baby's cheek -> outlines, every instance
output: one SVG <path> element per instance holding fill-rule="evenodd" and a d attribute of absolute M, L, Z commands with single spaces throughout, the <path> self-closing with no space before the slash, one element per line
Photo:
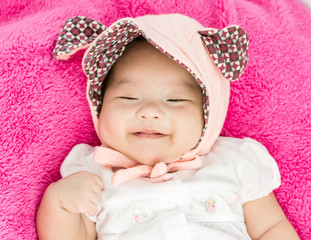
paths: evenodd
<path fill-rule="evenodd" d="M 110 113 L 103 111 L 105 112 L 102 112 L 100 117 L 99 120 L 99 127 L 98 125 L 99 131 L 99 137 L 102 142 L 107 143 L 107 139 L 114 135 L 114 130 L 118 124 L 114 118 L 113 114 L 108 114 Z"/>
<path fill-rule="evenodd" d="M 189 119 L 187 126 L 192 126 L 190 127 L 185 128 L 185 135 L 187 135 L 191 143 L 192 147 L 195 147 L 198 143 L 201 137 L 202 136 L 204 123 L 202 119 L 198 113 L 196 114 L 198 115 L 191 115 L 193 116 L 192 119 Z"/>

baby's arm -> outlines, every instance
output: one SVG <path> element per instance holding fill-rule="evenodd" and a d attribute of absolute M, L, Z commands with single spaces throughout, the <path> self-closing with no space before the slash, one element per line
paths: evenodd
<path fill-rule="evenodd" d="M 275 197 L 273 193 L 265 197 L 245 203 L 243 206 L 245 221 L 247 226 L 248 232 L 252 239 L 268 240 L 271 239 L 294 240 L 299 240 L 297 233 L 287 219 Z"/>
<path fill-rule="evenodd" d="M 96 215 L 98 213 L 97 206 L 100 202 L 100 198 L 103 187 L 103 182 L 100 177 L 88 172 L 78 172 L 62 179 L 55 183 L 53 183 L 47 188 L 40 205 L 37 216 L 37 229 L 38 235 L 41 240 L 57 239 L 59 240 L 64 239 L 68 240 L 73 239 L 96 239 L 95 223 L 92 222 L 82 213 L 86 213 L 92 216 Z"/>

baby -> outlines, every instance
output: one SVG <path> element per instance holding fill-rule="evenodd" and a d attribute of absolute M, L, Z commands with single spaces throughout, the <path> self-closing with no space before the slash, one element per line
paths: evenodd
<path fill-rule="evenodd" d="M 272 192 L 281 183 L 277 164 L 261 144 L 249 138 L 237 139 L 219 136 L 226 114 L 229 98 L 229 80 L 237 80 L 243 72 L 247 63 L 248 39 L 245 31 L 236 25 L 220 30 L 205 28 L 195 21 L 185 16 L 173 14 L 122 19 L 108 28 L 92 20 L 82 17 L 69 19 L 61 34 L 54 54 L 57 59 L 66 59 L 79 49 L 87 48 L 83 62 L 84 70 L 88 78 L 87 95 L 95 128 L 102 145 L 94 148 L 85 144 L 75 146 L 65 160 L 61 168 L 62 179 L 50 185 L 44 195 L 38 211 L 37 225 L 39 239 L 157 239 L 170 239 L 174 240 L 203 239 L 239 240 L 248 239 L 299 239 L 295 231 L 286 218 Z"/>

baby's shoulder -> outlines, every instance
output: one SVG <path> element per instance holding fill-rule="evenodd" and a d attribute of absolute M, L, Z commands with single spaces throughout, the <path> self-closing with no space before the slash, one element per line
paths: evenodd
<path fill-rule="evenodd" d="M 265 147 L 259 142 L 253 139 L 248 137 L 242 138 L 237 138 L 221 136 L 219 137 L 218 137 L 214 145 L 214 147 L 224 147 L 230 149 L 239 150 L 244 149 L 240 147 L 244 147 L 247 146 L 252 147 L 258 147 L 263 150 L 267 151 Z"/>
<path fill-rule="evenodd" d="M 229 156 L 233 158 L 236 157 L 240 158 L 243 157 L 258 157 L 262 155 L 270 155 L 268 151 L 262 144 L 255 140 L 250 138 L 242 138 L 223 137 L 219 137 L 216 141 L 211 150 L 209 154 L 215 154 L 222 155 L 227 157 Z"/>
<path fill-rule="evenodd" d="M 238 172 L 244 171 L 247 169 L 248 171 L 269 168 L 278 169 L 277 165 L 275 161 L 268 151 L 262 144 L 257 141 L 250 138 L 243 138 L 243 139 L 227 137 L 219 137 L 208 154 L 203 157 L 205 165 L 209 167 L 213 165 L 220 167 L 234 169 Z"/>
<path fill-rule="evenodd" d="M 61 166 L 60 173 L 61 171 L 61 176 L 64 177 L 79 171 L 88 171 L 92 172 L 91 170 L 96 167 L 93 162 L 94 147 L 90 145 L 83 143 L 74 146 L 70 151 L 64 160 Z"/>
<path fill-rule="evenodd" d="M 240 187 L 240 196 L 243 203 L 252 200 L 268 195 L 271 191 L 280 185 L 280 173 L 276 162 L 263 145 L 257 141 L 250 138 L 244 138 L 242 139 L 226 137 L 219 137 L 211 150 L 204 158 L 205 167 L 203 171 L 207 171 L 213 173 L 218 176 L 219 174 L 228 181 L 235 181 Z"/>

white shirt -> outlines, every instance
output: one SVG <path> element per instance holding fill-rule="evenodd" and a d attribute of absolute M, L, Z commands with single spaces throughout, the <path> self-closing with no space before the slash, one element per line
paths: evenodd
<path fill-rule="evenodd" d="M 217 240 L 249 240 L 245 224 L 242 207 L 243 203 L 266 196 L 280 185 L 280 174 L 276 163 L 265 148 L 259 143 L 249 138 L 241 139 L 219 137 L 212 149 L 206 156 L 201 156 L 204 166 L 199 170 L 187 170 L 175 172 L 171 180 L 160 183 L 152 183 L 143 178 L 136 179 L 132 181 L 115 186 L 111 184 L 112 170 L 92 162 L 94 148 L 86 144 L 80 144 L 74 147 L 65 160 L 61 168 L 61 173 L 63 177 L 79 171 L 88 171 L 98 175 L 102 178 L 105 184 L 105 189 L 102 193 L 101 209 L 97 217 L 89 219 L 96 222 L 96 227 L 98 239 L 113 240 L 117 239 L 136 240 L 142 239 L 155 240 L 163 239 L 168 240 L 212 239 Z"/>

